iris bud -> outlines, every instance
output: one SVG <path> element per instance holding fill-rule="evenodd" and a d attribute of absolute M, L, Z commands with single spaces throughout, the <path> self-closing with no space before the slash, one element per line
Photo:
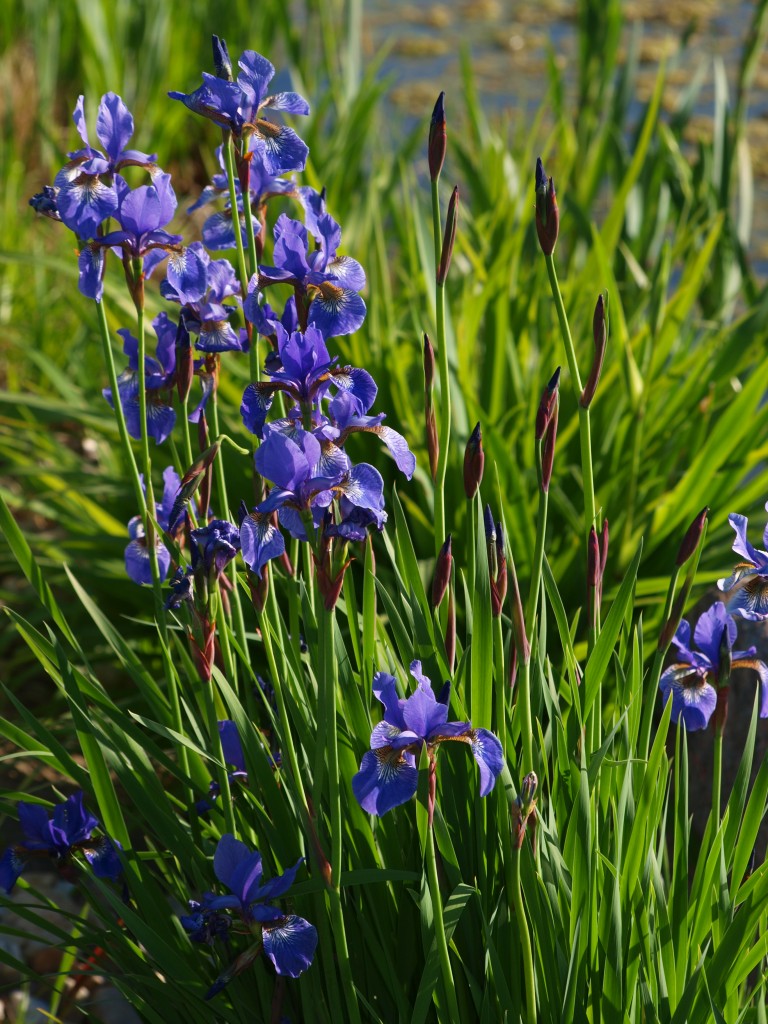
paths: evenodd
<path fill-rule="evenodd" d="M 485 456 L 482 446 L 482 433 L 480 423 L 478 422 L 468 440 L 465 450 L 463 472 L 465 494 L 469 500 L 473 499 L 480 485 L 483 476 Z"/>
<path fill-rule="evenodd" d="M 559 230 L 559 212 L 553 179 L 546 176 L 541 159 L 538 157 L 536 168 L 536 228 L 540 246 L 544 254 L 548 256 L 553 253 L 557 241 Z"/>
<path fill-rule="evenodd" d="M 428 141 L 428 159 L 430 178 L 432 182 L 437 181 L 443 166 L 447 144 L 446 122 L 444 105 L 445 93 L 441 92 L 436 102 L 431 119 Z"/>

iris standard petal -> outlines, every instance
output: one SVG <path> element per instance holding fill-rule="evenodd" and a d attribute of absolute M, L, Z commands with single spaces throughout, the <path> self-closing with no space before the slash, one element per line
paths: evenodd
<path fill-rule="evenodd" d="M 724 634 L 726 635 L 728 648 L 732 650 L 737 634 L 737 625 L 728 613 L 725 606 L 721 601 L 716 601 L 699 617 L 694 632 L 694 642 L 716 670 L 720 662 L 720 650 Z"/>
<path fill-rule="evenodd" d="M 226 833 L 220 839 L 214 855 L 214 872 L 218 880 L 231 889 L 233 888 L 231 883 L 234 875 L 240 865 L 252 855 L 246 844 L 236 839 L 231 833 Z"/>

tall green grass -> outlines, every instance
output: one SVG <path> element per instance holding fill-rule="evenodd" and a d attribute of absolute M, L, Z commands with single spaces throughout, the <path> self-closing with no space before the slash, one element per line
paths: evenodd
<path fill-rule="evenodd" d="M 449 959 L 461 1021 L 531 1020 L 520 915 L 511 880 L 519 870 L 535 975 L 535 1019 L 542 1021 L 764 1021 L 767 868 L 750 862 L 768 793 L 765 764 L 749 789 L 758 709 L 726 809 L 694 844 L 689 830 L 686 738 L 657 713 L 648 751 L 642 730 L 656 695 L 648 686 L 665 596 L 681 536 L 703 504 L 712 509 L 692 605 L 731 564 L 728 512 L 756 513 L 765 499 L 768 294 L 749 266 L 752 195 L 745 138 L 746 103 L 768 29 L 768 3 L 757 3 L 732 100 L 716 63 L 712 141 L 692 150 L 684 138 L 696 103 L 695 82 L 673 114 L 663 114 L 664 68 L 648 103 L 637 103 L 637 33 L 620 66 L 622 4 L 578 3 L 578 95 L 571 101 L 553 61 L 547 92 L 532 125 L 486 116 L 468 58 L 447 97 L 450 141 L 442 187 L 461 186 L 461 218 L 447 292 L 446 338 L 453 416 L 446 482 L 447 526 L 454 536 L 458 644 L 452 718 L 493 711 L 494 728 L 506 732 L 509 772 L 488 801 L 479 801 L 473 765 L 441 752 L 436 837 Z M 325 750 L 317 695 L 329 657 L 337 664 L 342 848 L 341 901 L 360 1013 L 369 1021 L 448 1021 L 451 1002 L 435 933 L 423 801 L 370 823 L 348 787 L 380 714 L 370 690 L 373 670 L 392 671 L 406 684 L 408 662 L 419 656 L 435 683 L 447 676 L 442 617 L 429 608 L 435 510 L 423 429 L 421 332 L 435 336 L 434 261 L 425 156 L 427 120 L 411 135 L 394 128 L 377 62 L 361 60 L 357 5 L 231 3 L 213 25 L 208 3 L 25 2 L 2 10 L 3 67 L 12 81 L 0 161 L 4 183 L 0 315 L 5 390 L 0 395 L 1 498 L 0 597 L 8 608 L 0 641 L 6 701 L 0 731 L 12 749 L 29 750 L 86 793 L 87 802 L 127 851 L 130 905 L 105 884 L 90 883 L 88 919 L 52 933 L 52 944 L 83 957 L 108 937 L 108 973 L 147 1019 L 227 1020 L 270 1019 L 274 982 L 259 962 L 209 1005 L 201 1000 L 219 967 L 190 945 L 174 915 L 213 882 L 209 857 L 226 823 L 218 810 L 198 821 L 188 804 L 218 771 L 204 725 L 209 709 L 179 631 L 169 633 L 180 684 L 181 731 L 161 680 L 158 639 L 146 593 L 124 579 L 125 522 L 137 512 L 116 428 L 99 391 L 107 384 L 95 317 L 76 291 L 76 262 L 48 223 L 35 221 L 25 199 L 49 180 L 75 136 L 61 130 L 80 91 L 93 112 L 102 90 L 120 91 L 136 115 L 138 146 L 156 150 L 193 199 L 211 168 L 214 142 L 165 91 L 191 88 L 207 64 L 210 31 L 285 63 L 314 108 L 303 136 L 312 150 L 304 183 L 328 187 L 328 207 L 344 228 L 344 248 L 367 268 L 369 316 L 361 332 L 337 343 L 343 361 L 368 368 L 380 386 L 377 405 L 409 440 L 420 468 L 407 485 L 380 459 L 388 485 L 389 527 L 352 566 L 334 627 L 315 614 L 307 584 L 279 576 L 268 615 L 273 661 L 248 620 L 248 650 L 233 649 L 239 682 L 215 672 L 217 713 L 235 719 L 246 741 L 250 786 L 238 788 L 233 812 L 240 837 L 261 849 L 271 870 L 283 869 L 313 847 L 300 807 Z M 484 576 L 484 545 L 474 546 L 480 502 L 465 501 L 461 472 L 464 442 L 479 419 L 487 458 L 482 497 L 503 521 L 524 594 L 532 574 L 538 503 L 533 425 L 541 391 L 565 355 L 533 218 L 533 169 L 539 152 L 556 182 L 562 222 L 555 263 L 583 377 L 590 362 L 592 310 L 599 291 L 609 292 L 610 344 L 591 418 L 596 505 L 611 525 L 604 629 L 594 651 L 587 648 L 583 503 L 577 403 L 564 380 L 539 619 L 531 643 L 532 739 L 541 787 L 534 839 L 514 853 L 508 823 L 523 773 L 520 724 L 508 686 L 511 623 L 505 612 L 501 644 L 494 634 Z M 316 872 L 293 888 L 295 908 L 320 929 L 319 960 L 286 994 L 286 1010 L 295 1021 L 346 1020 L 332 933 L 333 899 Z M 248 368 L 232 359 L 221 379 L 222 428 L 242 439 L 238 407 Z M 255 674 L 277 669 L 287 718 L 274 722 L 252 692 Z M 262 750 L 265 727 L 296 744 L 299 770 L 274 774 Z M 131 305 L 116 279 L 104 297 L 111 331 L 128 323 Z M 224 458 L 229 494 L 249 493 L 248 463 L 227 451 Z M 25 706 L 25 684 L 44 676 L 50 695 L 42 705 Z M 316 827 L 327 836 L 334 813 L 321 785 Z M 0 806 L 10 817 L 25 792 L 6 789 Z M 196 228 L 180 214 L 178 223 L 191 241 Z M 297 648 L 297 625 L 310 650 Z"/>

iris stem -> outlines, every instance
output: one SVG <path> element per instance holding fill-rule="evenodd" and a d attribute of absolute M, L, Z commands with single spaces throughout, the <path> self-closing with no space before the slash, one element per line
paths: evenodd
<path fill-rule="evenodd" d="M 521 778 L 528 772 L 534 770 L 533 747 L 533 737 L 531 704 L 530 659 L 521 661 L 518 657 L 519 688 L 516 708 L 517 707 L 522 744 L 522 769 L 519 773 Z"/>
<path fill-rule="evenodd" d="M 224 817 L 227 830 L 237 837 L 235 824 L 231 792 L 226 764 L 224 758 L 218 724 L 218 717 L 215 705 L 215 699 L 212 680 L 202 681 L 205 710 L 208 728 L 210 747 L 212 753 L 217 762 L 216 769 L 216 775 L 220 792 L 220 803 Z"/>
<path fill-rule="evenodd" d="M 711 834 L 713 839 L 717 832 L 720 822 L 723 753 L 723 728 L 716 725 L 715 730 L 713 749 L 712 807 L 712 825 Z"/>
<path fill-rule="evenodd" d="M 106 314 L 103 302 L 96 302 L 97 312 L 103 349 L 120 437 L 129 465 L 138 508 L 142 509 L 146 523 L 148 516 L 147 506 L 138 468 L 128 433 L 118 385 Z M 184 731 L 182 721 L 177 677 L 170 655 L 165 614 L 163 605 L 156 548 L 153 544 L 149 550 L 153 584 L 153 593 L 156 622 L 161 641 L 161 653 L 171 711 L 173 727 L 180 735 Z M 140 403 L 143 396 L 144 408 L 141 423 L 142 434 L 146 445 L 141 448 L 149 460 L 148 442 L 146 438 L 146 400 L 145 343 L 142 314 L 139 323 L 139 343 Z M 191 807 L 194 800 L 194 791 L 190 779 L 189 759 L 187 749 L 183 744 L 176 743 L 176 752 L 181 771 L 187 782 L 187 800 Z M 152 481 L 145 463 L 145 480 Z M 143 387 L 141 383 L 142 375 L 144 379 Z"/>
<path fill-rule="evenodd" d="M 657 691 L 664 661 L 669 644 L 662 650 L 657 648 L 643 702 L 643 714 L 637 750 L 639 759 L 647 759 L 650 743 L 650 736 Z M 662 620 L 662 626 L 667 623 L 672 612 L 676 587 L 679 576 L 680 570 L 676 565 L 671 578 L 666 598 Z"/>
<path fill-rule="evenodd" d="M 121 401 L 106 315 L 103 301 L 96 301 L 96 306 L 100 333 L 109 382 L 113 398 L 113 408 L 123 449 L 129 465 L 131 480 L 134 489 L 137 509 L 143 509 L 145 502 L 138 469 L 127 428 Z"/>
<path fill-rule="evenodd" d="M 194 458 L 192 453 L 191 438 L 189 427 L 188 412 L 188 396 L 181 403 L 181 408 L 182 414 L 181 418 L 182 426 L 182 434 L 184 457 L 186 461 L 186 465 L 185 469 L 188 469 L 192 464 Z M 205 518 L 205 514 L 208 510 L 204 510 L 202 514 L 203 521 Z"/>
<path fill-rule="evenodd" d="M 445 499 L 445 482 L 450 442 L 451 422 L 451 402 L 449 372 L 445 324 L 445 286 L 436 283 L 436 340 L 437 344 L 440 382 L 439 435 L 439 450 L 435 486 L 435 554 L 438 555 L 446 536 Z M 436 278 L 440 263 L 442 240 L 442 231 L 438 187 L 438 182 L 434 180 L 431 184 Z"/>
<path fill-rule="evenodd" d="M 585 543 L 588 539 L 590 529 L 596 518 L 593 468 L 591 446 L 591 429 L 589 409 L 581 406 L 580 401 L 583 388 L 577 364 L 574 346 L 558 281 L 553 255 L 544 255 L 552 293 L 556 309 L 570 374 L 579 415 L 579 429 L 584 497 L 584 521 Z"/>
<path fill-rule="evenodd" d="M 442 902 L 437 871 L 434 831 L 431 823 L 427 830 L 426 852 L 428 879 L 432 904 L 433 917 L 435 936 L 440 964 L 448 1011 L 447 1020 L 453 1022 L 459 1022 L 461 1018 L 458 1008 L 457 998 L 450 960 L 447 939 L 445 933 Z"/>
<path fill-rule="evenodd" d="M 525 1017 L 526 1024 L 536 1024 L 536 1002 L 535 979 L 530 936 L 522 896 L 520 877 L 520 865 L 522 850 L 513 846 L 512 857 L 512 879 L 513 883 L 512 896 L 515 913 L 518 925 L 518 930 L 523 959 L 524 979 L 526 1000 Z"/>
<path fill-rule="evenodd" d="M 536 457 L 537 475 L 539 483 L 539 496 L 536 535 L 530 587 L 528 597 L 526 613 L 526 634 L 530 639 L 533 635 L 541 587 L 543 560 L 548 511 L 548 491 L 543 490 L 542 483 L 543 476 L 542 457 L 542 440 L 536 440 Z"/>
<path fill-rule="evenodd" d="M 327 768 L 331 826 L 331 888 L 329 893 L 332 921 L 340 975 L 349 1017 L 355 1024 L 359 1024 L 361 1018 L 352 974 L 340 892 L 340 880 L 342 861 L 342 841 L 343 831 L 338 756 L 337 705 L 338 660 L 335 655 L 334 643 L 335 629 L 335 611 L 324 608 L 322 596 L 318 589 L 317 598 L 319 634 L 321 650 L 320 701 L 324 708 L 325 731 L 317 733 L 324 745 L 328 760 Z"/>

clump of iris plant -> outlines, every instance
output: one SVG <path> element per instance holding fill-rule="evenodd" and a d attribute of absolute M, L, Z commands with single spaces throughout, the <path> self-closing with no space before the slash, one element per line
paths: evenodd
<path fill-rule="evenodd" d="M 229 941 L 233 935 L 249 935 L 257 940 L 222 973 L 207 994 L 206 998 L 212 998 L 233 978 L 253 962 L 263 949 L 279 974 L 297 978 L 311 965 L 317 944 L 317 933 L 314 926 L 301 917 L 284 912 L 273 903 L 288 892 L 302 863 L 303 857 L 282 874 L 265 883 L 262 882 L 263 869 L 261 853 L 251 850 L 231 834 L 225 834 L 220 839 L 214 857 L 213 865 L 216 878 L 230 892 L 220 895 L 210 892 L 205 893 L 200 901 L 189 901 L 190 914 L 182 917 L 180 921 L 194 942 L 213 944 L 217 939 Z"/>
<path fill-rule="evenodd" d="M 115 842 L 105 835 L 93 836 L 94 830 L 99 827 L 99 820 L 85 809 L 83 792 L 77 792 L 55 807 L 50 818 L 43 805 L 19 802 L 17 808 L 20 823 L 24 832 L 24 838 L 20 843 L 8 848 L 0 859 L 0 888 L 9 894 L 31 858 L 51 857 L 60 869 L 70 864 L 75 853 L 81 851 L 97 877 L 116 880 L 123 871 Z"/>
<path fill-rule="evenodd" d="M 360 769 L 352 779 L 353 793 L 363 809 L 372 814 L 381 815 L 407 801 L 416 793 L 418 777 L 416 758 L 425 744 L 433 767 L 436 763 L 437 749 L 442 742 L 455 741 L 468 745 L 480 769 L 480 796 L 488 796 L 504 766 L 504 761 L 501 743 L 494 734 L 484 728 L 473 728 L 470 722 L 447 722 L 451 683 L 445 684 L 439 698 L 435 697 L 430 681 L 422 672 L 421 661 L 413 660 L 409 671 L 418 684 L 415 693 L 405 699 L 398 697 L 395 677 L 383 672 L 375 673 L 372 691 L 385 707 L 385 718 L 372 730 L 370 751 L 363 756 Z"/>
<path fill-rule="evenodd" d="M 730 576 L 718 580 L 718 588 L 726 594 L 728 612 L 748 620 L 760 620 L 768 617 L 768 552 L 753 547 L 747 537 L 748 518 L 734 513 L 729 516 L 729 522 L 737 534 L 732 548 L 744 560 L 735 566 Z M 763 543 L 768 548 L 768 525 L 766 525 L 763 536 Z"/>
<path fill-rule="evenodd" d="M 756 649 L 752 647 L 745 651 L 732 651 L 737 637 L 737 624 L 722 602 L 717 601 L 700 616 L 693 632 L 693 645 L 691 641 L 691 627 L 687 619 L 681 622 L 672 641 L 677 650 L 677 661 L 662 673 L 659 684 L 665 704 L 672 699 L 672 720 L 681 723 L 689 732 L 706 728 L 718 705 L 719 694 L 723 694 L 722 705 L 727 694 L 728 679 L 733 668 L 751 668 L 759 674 L 761 688 L 760 717 L 768 717 L 768 666 L 755 657 Z"/>

